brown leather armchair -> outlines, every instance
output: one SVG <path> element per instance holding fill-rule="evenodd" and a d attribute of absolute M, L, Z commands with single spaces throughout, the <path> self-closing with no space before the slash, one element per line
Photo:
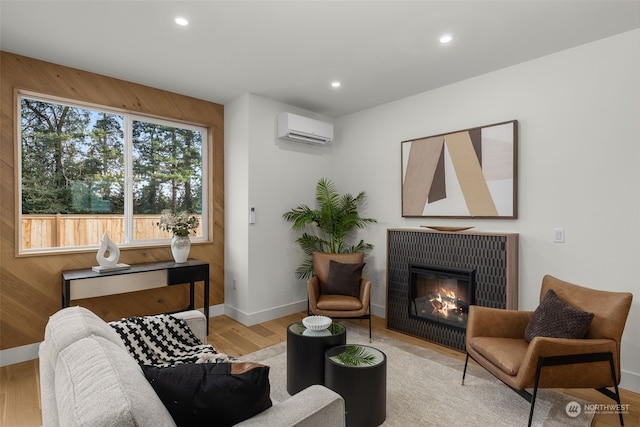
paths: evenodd
<path fill-rule="evenodd" d="M 369 320 L 369 338 L 371 342 L 371 329 L 370 298 L 371 282 L 361 277 L 359 295 L 358 297 L 344 295 L 330 294 L 326 292 L 327 283 L 329 276 L 331 260 L 344 264 L 362 264 L 364 260 L 364 252 L 338 254 L 315 252 L 312 255 L 314 276 L 307 281 L 308 293 L 308 312 L 315 315 L 321 315 L 339 319 L 356 318 Z"/>
<path fill-rule="evenodd" d="M 529 421 L 531 425 L 538 388 L 594 388 L 620 404 L 618 385 L 620 381 L 620 342 L 632 300 L 632 294 L 625 292 L 611 292 L 591 289 L 572 284 L 548 275 L 543 278 L 540 296 L 540 302 L 551 288 L 559 298 L 574 307 L 594 315 L 585 337 L 581 339 L 553 338 L 537 336 L 527 342 L 523 336 L 534 312 L 497 309 L 477 306 L 470 306 L 466 335 L 466 358 L 462 381 L 463 386 L 469 357 L 491 373 L 531 403 Z M 620 424 L 624 426 L 623 415 L 619 411 Z M 533 388 L 532 394 L 525 390 Z M 614 392 L 608 389 L 613 386 Z"/>

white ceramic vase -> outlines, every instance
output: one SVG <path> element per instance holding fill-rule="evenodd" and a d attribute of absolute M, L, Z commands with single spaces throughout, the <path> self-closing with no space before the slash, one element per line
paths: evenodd
<path fill-rule="evenodd" d="M 187 261 L 189 255 L 190 249 L 190 238 L 187 236 L 179 236 L 173 235 L 171 242 L 171 249 L 173 257 L 176 263 L 183 263 Z"/>

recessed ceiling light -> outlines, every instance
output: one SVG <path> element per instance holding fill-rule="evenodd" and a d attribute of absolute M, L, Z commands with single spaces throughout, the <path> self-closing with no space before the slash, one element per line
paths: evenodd
<path fill-rule="evenodd" d="M 333 81 L 331 84 L 331 85 L 333 88 L 337 88 L 341 86 L 341 83 L 338 81 Z"/>
<path fill-rule="evenodd" d="M 440 43 L 445 44 L 446 44 L 452 41 L 452 36 L 449 34 L 443 34 L 439 39 Z"/>
<path fill-rule="evenodd" d="M 177 24 L 181 26 L 186 26 L 190 23 L 189 22 L 186 18 L 182 17 L 176 17 L 174 21 Z"/>

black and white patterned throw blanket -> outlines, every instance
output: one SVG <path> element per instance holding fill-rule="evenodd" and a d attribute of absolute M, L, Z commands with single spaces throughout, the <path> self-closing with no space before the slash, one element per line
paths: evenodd
<path fill-rule="evenodd" d="M 210 363 L 237 362 L 235 358 L 216 351 L 212 345 L 204 344 L 193 333 L 185 321 L 170 315 L 163 314 L 155 316 L 137 317 L 126 318 L 108 323 L 120 336 L 129 352 L 139 364 L 165 367 L 188 363 Z"/>

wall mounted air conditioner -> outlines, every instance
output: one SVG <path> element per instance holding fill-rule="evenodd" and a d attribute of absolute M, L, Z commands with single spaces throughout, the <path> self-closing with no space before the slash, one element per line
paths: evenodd
<path fill-rule="evenodd" d="M 317 145 L 327 145 L 331 144 L 333 140 L 334 130 L 332 124 L 290 113 L 284 113 L 278 114 L 278 138 L 296 142 Z"/>

